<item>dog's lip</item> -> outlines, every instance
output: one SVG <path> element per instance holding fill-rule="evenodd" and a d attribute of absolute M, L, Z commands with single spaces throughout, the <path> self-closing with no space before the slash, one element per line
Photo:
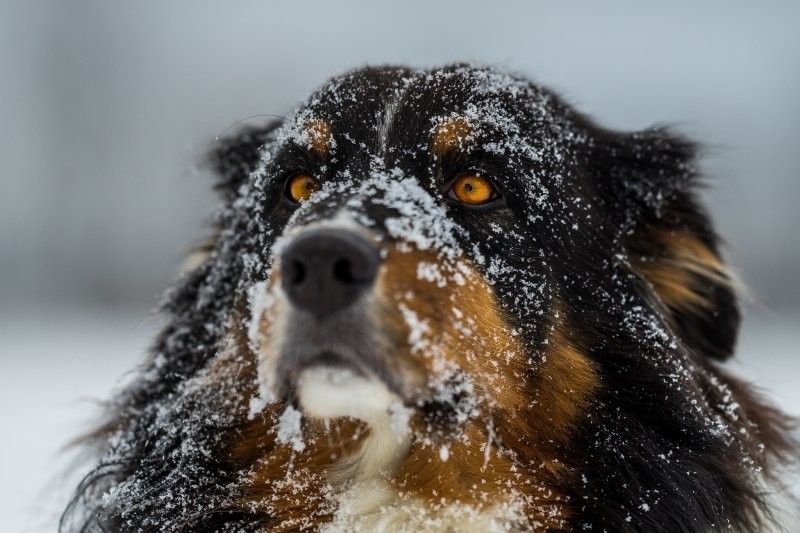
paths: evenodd
<path fill-rule="evenodd" d="M 299 379 L 303 372 L 310 368 L 317 367 L 335 368 L 348 371 L 359 377 L 367 377 L 372 374 L 366 370 L 363 366 L 339 353 L 329 350 L 325 350 L 306 358 L 287 373 L 285 380 L 287 393 L 296 390 Z"/>
<path fill-rule="evenodd" d="M 327 368 L 346 371 L 359 378 L 374 380 L 380 382 L 410 406 L 416 402 L 404 392 L 403 384 L 392 374 L 388 368 L 351 356 L 346 350 L 342 352 L 326 348 L 301 358 L 302 360 L 278 369 L 276 391 L 278 396 L 288 401 L 292 400 L 297 391 L 299 379 L 306 370 L 314 368 Z"/>
<path fill-rule="evenodd" d="M 311 357 L 304 361 L 295 369 L 294 373 L 298 375 L 308 368 L 315 366 L 335 367 L 349 370 L 355 374 L 362 377 L 366 377 L 367 373 L 360 365 L 350 359 L 345 357 L 338 353 L 331 351 L 324 351 Z"/>
<path fill-rule="evenodd" d="M 421 413 L 425 419 L 439 427 L 443 427 L 451 425 L 457 413 L 458 408 L 451 402 L 435 398 L 429 391 L 424 390 L 402 393 L 399 384 L 388 378 L 386 374 L 346 355 L 333 350 L 323 350 L 306 357 L 284 375 L 282 397 L 296 406 L 298 400 L 296 396 L 301 376 L 307 370 L 315 368 L 324 368 L 345 371 L 353 376 L 368 379 L 373 379 L 382 383 L 397 396 L 400 403 L 405 407 Z"/>

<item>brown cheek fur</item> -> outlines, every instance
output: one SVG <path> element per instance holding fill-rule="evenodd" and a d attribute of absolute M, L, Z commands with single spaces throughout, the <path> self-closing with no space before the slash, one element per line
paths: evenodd
<path fill-rule="evenodd" d="M 431 376 L 440 363 L 436 358 L 441 357 L 455 364 L 469 375 L 481 400 L 478 415 L 471 418 L 455 440 L 447 437 L 417 439 L 394 479 L 401 493 L 423 498 L 432 507 L 451 502 L 490 506 L 508 499 L 512 491 L 523 496 L 526 516 L 550 529 L 564 527 L 569 514 L 564 494 L 558 489 L 573 472 L 559 458 L 570 445 L 570 436 L 598 386 L 598 379 L 592 362 L 583 355 L 577 341 L 567 338 L 565 324 L 554 321 L 542 361 L 536 364 L 515 336 L 490 287 L 474 268 L 465 276 L 466 282 L 460 286 L 449 278 L 445 287 L 417 278 L 418 263 L 440 263 L 433 254 L 390 252 L 379 282 L 380 293 L 385 300 L 383 322 L 402 325 L 403 334 L 395 342 L 402 349 L 391 357 L 405 360 L 414 366 L 413 373 Z M 409 357 L 408 336 L 411 332 L 398 310 L 398 303 L 403 304 L 428 325 L 427 337 L 441 352 L 435 356 L 418 352 Z M 415 435 L 430 433 L 419 416 L 413 422 Z M 445 462 L 440 457 L 441 446 L 448 446 L 449 456 Z M 459 321 L 470 330 L 467 335 L 456 326 Z M 451 306 L 463 313 L 461 319 L 452 311 Z"/>

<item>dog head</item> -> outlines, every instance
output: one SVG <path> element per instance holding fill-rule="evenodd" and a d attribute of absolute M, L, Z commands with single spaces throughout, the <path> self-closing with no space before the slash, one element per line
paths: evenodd
<path fill-rule="evenodd" d="M 555 425 L 569 427 L 568 415 L 581 411 L 600 381 L 596 362 L 588 355 L 597 335 L 623 327 L 666 345 L 673 341 L 669 332 L 680 330 L 680 339 L 714 358 L 728 356 L 734 344 L 738 315 L 728 274 L 718 255 L 711 226 L 692 198 L 694 146 L 662 130 L 624 136 L 601 131 L 550 93 L 526 81 L 484 69 L 453 67 L 420 75 L 401 69 L 365 69 L 337 79 L 317 92 L 261 152 L 267 158 L 248 187 L 247 198 L 257 192 L 264 233 L 277 238 L 268 251 L 266 280 L 250 292 L 251 346 L 260 357 L 261 378 L 273 397 L 295 401 L 309 417 L 369 416 L 371 408 L 385 414 L 392 404 L 412 408 L 445 425 L 479 414 L 479 403 L 513 413 L 534 398 L 514 395 L 547 363 L 547 350 L 569 350 L 563 386 L 573 392 L 557 402 L 564 412 Z"/>
<path fill-rule="evenodd" d="M 171 318 L 141 379 L 125 393 L 104 433 L 106 454 L 123 465 L 108 482 L 88 481 L 116 492 L 100 504 L 111 525 L 146 519 L 152 524 L 187 527 L 257 524 L 275 528 L 315 527 L 335 519 L 343 527 L 362 527 L 450 518 L 449 527 L 573 528 L 585 523 L 614 530 L 755 525 L 760 504 L 758 484 L 771 458 L 789 448 L 780 416 L 716 365 L 732 353 L 740 320 L 731 275 L 721 259 L 715 233 L 696 197 L 695 145 L 663 128 L 623 135 L 600 128 L 549 91 L 524 79 L 485 68 L 459 65 L 427 71 L 368 67 L 334 79 L 310 97 L 288 121 L 246 131 L 222 143 L 213 155 L 225 204 L 203 261 L 167 299 Z M 142 488 L 153 483 L 199 495 L 203 509 L 189 498 L 153 498 Z"/>

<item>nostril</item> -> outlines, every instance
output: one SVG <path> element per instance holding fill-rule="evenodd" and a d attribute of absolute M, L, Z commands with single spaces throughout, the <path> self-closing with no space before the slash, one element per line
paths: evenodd
<path fill-rule="evenodd" d="M 306 276 L 306 271 L 305 267 L 302 262 L 298 261 L 292 261 L 290 266 L 289 279 L 292 285 L 297 285 L 303 282 Z"/>
<path fill-rule="evenodd" d="M 353 272 L 353 266 L 351 261 L 347 259 L 338 259 L 333 266 L 333 271 L 334 277 L 337 281 L 349 284 L 356 281 Z"/>

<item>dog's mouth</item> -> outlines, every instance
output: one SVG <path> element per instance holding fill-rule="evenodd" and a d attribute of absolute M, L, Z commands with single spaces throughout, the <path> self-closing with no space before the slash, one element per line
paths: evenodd
<path fill-rule="evenodd" d="M 294 405 L 307 417 L 322 419 L 332 419 L 342 417 L 359 419 L 371 424 L 382 423 L 399 413 L 417 413 L 429 431 L 444 431 L 466 421 L 476 404 L 476 398 L 465 373 L 458 372 L 432 386 L 411 390 L 386 368 L 373 361 L 369 364 L 344 353 L 323 349 L 290 366 L 279 365 L 279 379 L 282 385 L 282 395 L 285 401 Z"/>
<path fill-rule="evenodd" d="M 313 365 L 306 368 L 298 378 L 296 392 L 299 403 L 304 412 L 310 416 L 322 418 L 332 418 L 344 416 L 370 421 L 375 418 L 384 416 L 392 406 L 400 402 L 400 398 L 389 390 L 383 382 L 373 377 L 366 375 L 351 365 Z"/>
<path fill-rule="evenodd" d="M 393 384 L 389 383 L 378 374 L 386 374 L 369 368 L 364 364 L 335 351 L 322 351 L 305 359 L 286 372 L 283 380 L 285 395 L 293 400 L 305 415 L 313 418 L 328 419 L 343 417 L 357 418 L 367 422 L 373 422 L 390 414 L 392 410 L 404 405 L 402 397 Z"/>

